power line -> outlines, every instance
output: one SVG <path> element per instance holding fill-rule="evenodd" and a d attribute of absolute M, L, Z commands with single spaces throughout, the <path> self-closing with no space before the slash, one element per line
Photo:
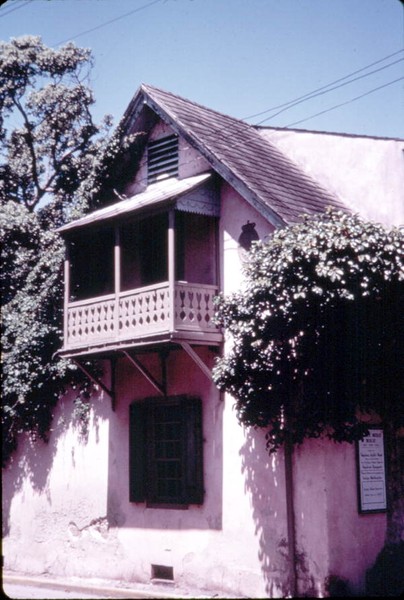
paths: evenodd
<path fill-rule="evenodd" d="M 343 77 L 333 81 L 323 86 L 285 103 L 278 105 L 257 113 L 247 116 L 242 119 L 245 120 L 260 116 L 269 112 L 279 109 L 283 108 L 301 100 L 308 99 L 314 94 L 321 91 L 326 89 L 333 85 L 337 84 L 343 81 L 348 78 L 353 76 L 365 70 L 399 54 L 404 52 L 404 48 L 403 48 L 378 60 L 363 67 Z"/>
<path fill-rule="evenodd" d="M 397 60 L 384 66 L 364 74 L 348 81 L 334 86 L 319 92 L 313 93 L 306 98 L 289 104 L 277 112 L 256 123 L 257 126 L 273 118 L 295 106 L 296 106 L 306 101 L 328 93 L 335 90 L 355 82 L 359 80 L 374 74 L 392 66 L 400 62 L 404 61 L 404 57 Z"/>
<path fill-rule="evenodd" d="M 349 74 L 303 95 L 295 99 L 243 118 L 245 120 L 271 112 L 277 109 L 283 109 L 276 113 L 253 125 L 259 125 L 296 105 L 313 98 L 322 95 L 366 77 L 390 67 L 404 60 L 403 58 L 377 69 L 339 85 L 335 85 L 382 62 L 403 52 L 403 48 Z M 152 1 L 92 28 L 88 29 L 57 43 L 62 44 L 94 31 L 98 30 L 126 17 L 141 11 L 163 1 L 164 0 L 152 0 Z M 285 126 L 285 128 L 293 126 L 336 109 L 340 107 L 348 104 L 404 79 L 404 77 L 401 77 L 371 90 L 342 103 L 336 105 L 305 118 Z M 34 0 L 27 0 L 27 1 L 11 9 L 7 12 L 0 15 L 0 16 L 6 16 L 12 12 L 22 8 Z"/>
<path fill-rule="evenodd" d="M 84 35 L 100 29 L 110 24 L 133 14 L 140 11 L 145 9 L 153 5 L 163 1 L 164 0 L 153 0 L 153 1 L 139 7 L 107 21 L 99 25 L 89 29 L 81 32 L 62 41 L 56 42 L 57 45 L 63 44 Z"/>
<path fill-rule="evenodd" d="M 398 82 L 404 80 L 404 76 L 399 78 L 398 78 L 385 84 L 372 89 L 362 94 L 342 103 L 333 106 L 320 112 L 314 114 L 310 116 L 295 122 L 286 125 L 281 129 L 286 129 L 326 113 L 336 109 L 345 105 L 347 105 L 355 101 L 371 94 L 381 89 L 385 88 Z"/>
<path fill-rule="evenodd" d="M 13 12 L 19 9 L 32 2 L 34 0 L 27 0 L 27 1 L 14 7 L 15 8 L 10 8 L 7 12 L 3 13 L 0 14 L 0 17 L 4 17 Z"/>

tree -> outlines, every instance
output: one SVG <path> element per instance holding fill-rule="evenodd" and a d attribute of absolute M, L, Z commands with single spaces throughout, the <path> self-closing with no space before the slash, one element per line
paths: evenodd
<path fill-rule="evenodd" d="M 404 387 L 404 322 L 403 318 L 404 280 L 404 235 L 399 229 L 386 230 L 383 226 L 361 220 L 358 216 L 330 210 L 322 215 L 307 217 L 299 224 L 276 231 L 268 241 L 254 244 L 246 270 L 245 289 L 228 298 L 220 297 L 217 303 L 217 320 L 233 338 L 232 348 L 215 366 L 213 377 L 220 389 L 230 392 L 235 399 L 238 418 L 243 425 L 266 428 L 267 447 L 272 453 L 287 439 L 296 444 L 308 437 L 326 436 L 338 442 L 359 440 L 369 431 L 365 415 L 380 419 L 386 429 L 391 479 L 394 483 L 390 489 L 391 523 L 390 539 L 403 535 L 403 484 L 398 467 L 399 430 L 404 427 L 402 391 Z M 401 527 L 395 516 L 401 513 Z"/>
<path fill-rule="evenodd" d="M 1 272 L 2 304 L 3 390 L 2 396 L 3 462 L 7 461 L 14 449 L 19 431 L 28 431 L 45 439 L 52 417 L 52 411 L 67 382 L 80 380 L 72 363 L 54 354 L 62 346 L 62 264 L 65 246 L 55 228 L 82 214 L 102 200 L 102 190 L 116 184 L 110 175 L 115 171 L 109 167 L 130 147 L 131 139 L 123 136 L 119 128 L 111 135 L 111 118 L 106 116 L 100 126 L 94 125 L 90 110 L 95 100 L 87 82 L 92 60 L 90 51 L 70 43 L 56 50 L 45 46 L 39 37 L 27 36 L 0 43 L 0 230 L 2 246 L 2 267 Z"/>

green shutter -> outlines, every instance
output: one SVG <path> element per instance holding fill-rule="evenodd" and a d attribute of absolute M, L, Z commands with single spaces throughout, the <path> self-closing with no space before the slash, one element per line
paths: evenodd
<path fill-rule="evenodd" d="M 146 428 L 145 421 L 145 405 L 142 403 L 134 403 L 130 405 L 130 420 L 129 443 L 129 498 L 130 502 L 144 502 L 146 497 L 145 480 L 145 432 Z"/>
<path fill-rule="evenodd" d="M 156 475 L 152 457 L 151 447 L 147 451 L 147 429 L 154 417 L 154 404 L 149 398 L 147 402 L 137 402 L 130 405 L 129 459 L 129 497 L 131 502 L 155 501 L 153 491 L 154 486 L 153 479 Z M 176 403 L 181 405 L 182 421 L 181 429 L 183 440 L 183 504 L 203 504 L 204 497 L 203 476 L 203 446 L 202 423 L 202 404 L 200 398 L 177 397 Z M 167 401 L 159 401 L 160 406 Z M 155 429 L 151 426 L 150 433 Z M 171 405 L 169 399 L 167 405 Z"/>
<path fill-rule="evenodd" d="M 202 423 L 202 401 L 198 398 L 187 398 L 183 400 L 183 407 L 185 435 L 185 469 L 186 473 L 185 478 L 185 501 L 190 504 L 203 504 L 204 497 L 203 476 L 203 446 Z"/>

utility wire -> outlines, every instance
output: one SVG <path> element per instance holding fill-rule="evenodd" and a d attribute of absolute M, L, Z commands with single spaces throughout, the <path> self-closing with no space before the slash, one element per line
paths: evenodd
<path fill-rule="evenodd" d="M 63 44 L 86 34 L 93 32 L 107 26 L 108 25 L 117 21 L 133 14 L 149 7 L 153 5 L 163 1 L 164 0 L 153 0 L 153 1 L 143 5 L 139 7 L 107 21 L 99 25 L 89 29 L 81 32 L 62 41 L 57 42 L 56 45 Z"/>
<path fill-rule="evenodd" d="M 326 113 L 336 109 L 345 105 L 347 105 L 355 101 L 371 94 L 381 89 L 385 88 L 398 82 L 404 80 L 404 76 L 399 78 L 398 78 L 385 84 L 372 89 L 362 94 L 342 103 L 333 106 L 329 108 L 305 118 L 294 122 L 284 126 L 282 129 L 286 129 Z"/>
<path fill-rule="evenodd" d="M 1 13 L 0 16 L 0 17 L 4 17 L 13 12 L 19 9 L 32 2 L 32 0 L 28 0 L 22 4 L 21 3 L 13 8 L 11 8 L 6 12 Z"/>
<path fill-rule="evenodd" d="M 243 118 L 245 120 L 260 116 L 269 112 L 286 107 L 296 102 L 305 100 L 306 98 L 309 99 L 312 95 L 322 91 L 333 85 L 340 83 L 346 79 L 366 70 L 371 67 L 376 65 L 403 52 L 404 52 L 404 48 L 403 48 L 361 68 L 343 77 L 333 81 L 323 86 L 305 94 L 299 97 L 287 102 L 270 108 L 260 112 L 253 114 Z"/>
<path fill-rule="evenodd" d="M 269 120 L 274 118 L 280 114 L 306 101 L 328 93 L 335 90 L 355 82 L 359 80 L 374 74 L 392 66 L 400 62 L 404 61 L 404 57 L 399 59 L 389 64 L 359 76 L 346 82 L 342 83 L 319 92 L 315 93 L 302 100 L 291 103 L 275 113 L 254 124 L 259 125 Z"/>
<path fill-rule="evenodd" d="M 403 52 L 404 48 L 397 51 L 330 83 L 295 99 L 243 118 L 245 120 L 271 112 L 277 109 L 284 109 L 255 124 L 259 125 L 296 105 L 344 86 L 363 78 L 390 67 L 404 59 L 400 59 L 364 75 L 353 79 L 340 85 L 335 85 L 369 68 Z M 300 120 L 284 126 L 284 128 L 291 127 L 321 115 L 353 102 L 404 79 L 404 77 L 401 77 L 371 90 L 342 103 L 338 104 Z M 97 26 L 81 32 L 62 41 L 57 42 L 58 45 L 62 44 L 102 28 L 121 19 L 141 11 L 162 1 L 163 0 L 153 0 L 153 1 L 139 7 L 107 21 Z M 28 0 L 23 4 L 21 4 L 0 15 L 0 17 L 6 16 L 14 11 L 24 7 L 33 1 Z"/>

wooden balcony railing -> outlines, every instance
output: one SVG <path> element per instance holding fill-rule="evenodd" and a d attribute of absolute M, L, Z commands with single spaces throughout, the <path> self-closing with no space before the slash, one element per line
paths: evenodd
<path fill-rule="evenodd" d="M 192 284 L 184 282 L 175 282 L 172 294 L 167 281 L 159 284 L 88 300 L 69 302 L 66 307 L 64 351 L 86 349 L 96 349 L 102 347 L 124 346 L 126 342 L 136 343 L 152 337 L 166 334 L 172 338 L 176 336 L 203 340 L 204 336 L 208 339 L 219 340 L 220 332 L 213 322 L 214 309 L 213 298 L 218 292 L 217 287 L 212 285 Z"/>

